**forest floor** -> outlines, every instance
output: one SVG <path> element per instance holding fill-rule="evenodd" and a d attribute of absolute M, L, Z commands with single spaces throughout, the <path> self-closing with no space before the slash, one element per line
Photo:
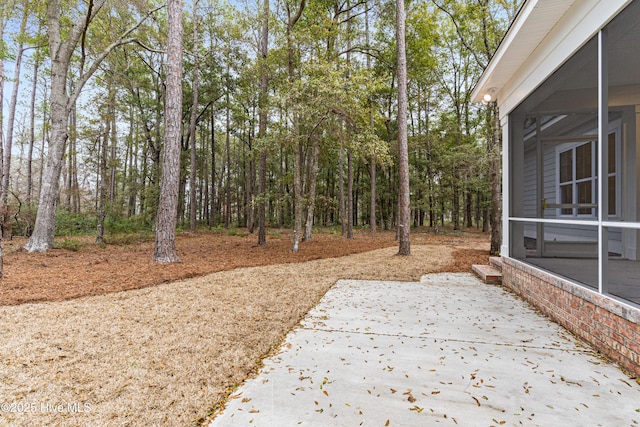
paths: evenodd
<path fill-rule="evenodd" d="M 185 425 L 202 423 L 236 386 L 259 367 L 259 363 L 339 279 L 418 281 L 423 274 L 434 272 L 469 272 L 471 264 L 488 262 L 488 236 L 477 231 L 433 233 L 416 231 L 411 234 L 412 256 L 399 258 L 393 232 L 357 231 L 353 241 L 327 230 L 314 234 L 312 242 L 303 242 L 298 253 L 290 253 L 291 231 L 270 230 L 265 247 L 256 246 L 257 235 L 223 232 L 181 233 L 176 241 L 181 263 L 160 266 L 152 262 L 153 241 L 117 238 L 118 244 L 95 246 L 90 238 L 62 238 L 59 245 L 73 249 L 53 249 L 44 254 L 30 254 L 16 250 L 25 242 L 17 239 L 5 243 L 4 278 L 0 283 L 0 327 L 3 331 L 0 348 L 0 395 L 4 403 L 28 405 L 39 410 L 3 412 L 0 416 L 12 425 Z M 60 403 L 69 410 L 50 410 Z"/>

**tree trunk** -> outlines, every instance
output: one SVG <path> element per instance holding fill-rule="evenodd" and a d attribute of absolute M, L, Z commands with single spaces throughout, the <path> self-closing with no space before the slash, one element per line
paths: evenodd
<path fill-rule="evenodd" d="M 376 190 L 376 164 L 377 160 L 375 154 L 372 154 L 370 161 L 369 169 L 370 177 L 370 211 L 369 216 L 370 232 L 375 233 L 377 229 L 376 206 L 376 201 L 377 197 Z M 369 14 L 368 1 L 365 1 L 365 35 L 367 50 L 370 46 Z M 371 109 L 374 108 L 370 99 L 369 106 L 370 109 L 369 114 L 369 126 L 374 130 L 374 121 Z M 366 66 L 367 70 L 371 70 L 371 55 L 366 55 Z"/>
<path fill-rule="evenodd" d="M 460 202 L 459 187 L 457 183 L 454 183 L 453 185 L 452 214 L 453 230 L 460 230 L 460 221 L 459 217 L 460 207 Z M 453 178 L 456 179 L 458 178 Z"/>
<path fill-rule="evenodd" d="M 110 133 L 111 120 L 106 120 L 106 127 L 104 135 L 104 140 L 100 143 L 98 151 L 99 155 L 99 181 L 98 190 L 99 194 L 98 201 L 98 214 L 96 238 L 95 244 L 104 244 L 104 222 L 106 214 L 107 186 L 107 182 L 106 178 L 107 174 L 107 150 Z"/>
<path fill-rule="evenodd" d="M 38 188 L 36 197 L 39 201 L 42 187 L 45 156 L 45 143 L 50 139 L 50 134 L 48 125 L 50 120 L 45 111 L 42 118 L 42 137 L 40 143 L 40 149 L 41 155 L 39 161 Z M 44 87 L 45 91 L 43 98 L 43 103 L 46 104 L 47 102 L 47 87 L 46 82 Z"/>
<path fill-rule="evenodd" d="M 111 128 L 111 133 L 109 151 L 109 159 L 108 163 L 109 168 L 108 195 L 109 205 L 110 209 L 114 205 L 116 193 L 116 152 L 118 138 L 117 137 L 117 124 L 115 100 L 116 94 L 114 90 L 113 99 L 110 105 L 111 114 L 110 114 L 108 119 L 112 121 Z"/>
<path fill-rule="evenodd" d="M 467 189 L 465 192 L 465 225 L 468 229 L 473 227 L 472 218 L 472 211 L 473 199 L 471 190 Z"/>
<path fill-rule="evenodd" d="M 165 110 L 163 164 L 154 254 L 153 260 L 160 263 L 171 263 L 179 261 L 175 243 L 177 216 L 178 190 L 180 175 L 181 132 L 182 116 L 182 68 L 183 50 L 182 4 L 181 0 L 168 0 L 168 30 L 166 80 L 166 99 Z"/>
<path fill-rule="evenodd" d="M 339 202 L 339 212 L 341 227 L 341 235 L 344 236 L 346 235 L 346 222 L 345 201 L 344 178 L 344 151 L 341 145 L 339 149 L 338 174 L 338 180 Z"/>
<path fill-rule="evenodd" d="M 190 140 L 190 231 L 196 232 L 196 214 L 197 210 L 196 189 L 196 171 L 197 155 L 196 132 L 199 83 L 199 72 L 198 49 L 199 36 L 198 35 L 198 13 L 197 9 L 198 1 L 193 1 L 193 41 L 194 49 L 193 80 L 192 84 L 193 88 L 193 99 L 190 120 L 189 131 L 187 139 Z"/>
<path fill-rule="evenodd" d="M 491 175 L 491 211 L 490 215 L 491 229 L 491 238 L 490 253 L 493 255 L 499 255 L 502 242 L 502 205 L 501 182 L 501 141 L 499 115 L 497 104 L 495 102 L 489 105 L 488 109 L 491 119 L 492 128 L 491 137 L 490 155 Z"/>
<path fill-rule="evenodd" d="M 215 111 L 216 110 L 212 109 L 211 116 L 211 130 L 210 128 L 211 135 L 211 179 L 210 202 L 210 212 L 209 224 L 210 228 L 215 225 L 216 203 L 216 176 L 215 137 Z"/>
<path fill-rule="evenodd" d="M 37 84 L 39 68 L 40 67 L 39 52 L 36 52 L 36 58 L 34 64 L 32 87 L 30 102 L 30 114 L 29 141 L 29 145 L 27 157 L 26 174 L 26 200 L 28 215 L 28 224 L 27 235 L 31 234 L 32 221 L 33 195 L 33 154 L 35 142 L 35 109 L 37 90 Z"/>
<path fill-rule="evenodd" d="M 490 216 L 489 211 L 489 207 L 486 202 L 484 195 L 482 198 L 483 204 L 481 209 L 482 221 L 482 229 L 483 233 L 485 233 L 489 231 L 489 218 Z"/>
<path fill-rule="evenodd" d="M 226 138 L 225 142 L 226 152 L 226 171 L 225 194 L 225 199 L 226 203 L 225 210 L 225 221 L 224 225 L 226 230 L 230 227 L 231 219 L 231 164 L 230 131 L 230 115 L 229 94 L 229 90 L 227 87 L 226 102 Z"/>
<path fill-rule="evenodd" d="M 129 109 L 130 117 L 130 129 L 128 141 L 128 148 L 129 154 L 128 173 L 126 182 L 127 186 L 128 200 L 127 216 L 131 217 L 136 214 L 137 180 L 136 182 L 139 147 L 138 138 L 135 138 L 134 133 L 135 126 L 134 125 L 134 109 L 131 105 Z"/>
<path fill-rule="evenodd" d="M 261 35 L 260 54 L 260 84 L 259 107 L 259 124 L 258 139 L 265 138 L 267 129 L 268 109 L 267 97 L 268 95 L 268 79 L 267 68 L 269 21 L 269 0 L 263 0 L 263 15 Z M 261 146 L 258 177 L 258 191 L 259 195 L 258 206 L 258 246 L 266 245 L 266 211 L 265 207 L 267 194 L 266 195 L 267 151 L 264 141 L 261 141 Z"/>
<path fill-rule="evenodd" d="M 3 153 L 4 141 L 3 127 L 4 119 L 4 109 L 0 107 L 0 180 L 3 175 L 3 165 L 4 151 Z M 4 59 L 2 55 L 0 55 L 0 100 L 4 100 L 4 92 L 5 74 Z M 0 39 L 4 41 L 4 34 L 5 22 L 0 18 Z M 0 233 L 0 246 L 1 244 L 1 231 Z M 1 187 L 0 189 L 1 194 Z M 1 180 L 0 185 L 1 186 Z"/>
<path fill-rule="evenodd" d="M 315 202 L 317 182 L 318 165 L 320 149 L 318 140 L 314 139 L 312 151 L 312 156 L 309 174 L 309 188 L 308 192 L 309 196 L 309 205 L 307 211 L 307 216 L 305 230 L 303 238 L 303 241 L 312 241 L 312 230 L 314 222 L 314 218 Z"/>
<path fill-rule="evenodd" d="M 3 165 L 2 169 L 1 204 L 0 210 L 1 214 L 1 229 L 3 238 L 10 238 L 11 234 L 9 221 L 10 221 L 8 202 L 8 197 L 10 182 L 10 174 L 12 155 L 12 148 L 15 118 L 20 81 L 21 67 L 24 48 L 24 43 L 20 41 L 17 46 L 16 59 L 13 81 L 13 88 L 9 108 L 9 112 L 7 128 L 7 134 L 4 149 Z M 29 11 L 25 4 L 23 11 L 23 16 L 21 22 L 19 33 L 19 40 L 22 40 L 25 33 L 26 24 Z"/>
<path fill-rule="evenodd" d="M 42 175 L 42 183 L 40 191 L 39 205 L 33 233 L 24 248 L 30 252 L 42 252 L 54 247 L 55 223 L 55 216 L 59 191 L 59 180 L 62 168 L 66 142 L 68 138 L 68 119 L 70 111 L 68 107 L 68 97 L 66 93 L 66 75 L 67 65 L 54 58 L 51 65 L 51 93 L 50 130 L 49 149 Z"/>
<path fill-rule="evenodd" d="M 63 42 L 60 21 L 62 15 L 60 0 L 51 0 L 46 3 L 49 50 L 51 57 L 50 134 L 48 155 L 42 176 L 43 181 L 40 188 L 39 205 L 33 233 L 24 248 L 28 252 L 45 251 L 54 245 L 56 207 L 59 196 L 59 180 L 62 168 L 66 142 L 68 138 L 68 120 L 71 107 L 79 96 L 85 84 L 97 70 L 102 62 L 113 49 L 132 40 L 125 38 L 133 31 L 149 16 L 159 8 L 152 10 L 135 25 L 123 33 L 117 41 L 109 45 L 102 53 L 98 55 L 89 69 L 79 76 L 73 93 L 69 95 L 66 91 L 66 79 L 73 54 L 81 38 L 85 35 L 89 25 L 103 6 L 107 0 L 95 0 L 91 2 L 86 15 L 78 17 L 71 28 L 66 34 L 67 38 Z"/>
<path fill-rule="evenodd" d="M 301 234 L 303 210 L 302 203 L 303 198 L 302 195 L 302 148 L 299 142 L 296 145 L 296 149 L 294 153 L 294 224 L 293 237 L 292 252 L 297 252 L 299 248 L 300 234 Z"/>
<path fill-rule="evenodd" d="M 299 244 L 302 227 L 302 217 L 303 213 L 302 204 L 302 147 L 299 139 L 300 133 L 298 115 L 294 110 L 293 115 L 294 163 L 294 226 L 293 233 L 292 252 L 297 252 L 299 248 Z M 295 80 L 294 48 L 293 29 L 301 16 L 306 5 L 306 0 L 301 0 L 296 14 L 292 16 L 291 10 L 288 3 L 286 4 L 287 14 L 287 37 L 288 73 L 289 83 L 293 84 Z"/>
<path fill-rule="evenodd" d="M 78 179 L 77 142 L 77 124 L 76 105 L 75 102 L 71 115 L 72 131 L 70 135 L 72 138 L 72 148 L 70 156 L 71 158 L 70 166 L 71 164 L 70 176 L 72 200 L 71 199 L 72 212 L 76 213 L 80 213 L 80 195 Z M 114 117 L 113 132 L 115 135 L 115 119 Z M 114 171 L 114 182 L 115 180 L 115 169 Z M 115 106 L 114 108 L 114 116 L 115 114 Z"/>
<path fill-rule="evenodd" d="M 248 129 L 247 136 L 249 153 L 248 158 L 248 166 L 244 167 L 245 173 L 245 225 L 249 233 L 253 233 L 255 227 L 254 210 L 253 203 L 255 183 L 255 168 L 253 160 L 253 150 L 252 131 Z"/>
<path fill-rule="evenodd" d="M 66 159 L 68 162 L 66 165 L 66 177 L 65 181 L 66 189 L 65 206 L 69 212 L 72 212 L 71 206 L 72 184 L 73 154 L 75 150 L 76 136 L 76 105 L 72 105 L 70 109 L 68 125 L 68 143 L 66 149 Z M 68 89 L 69 93 L 73 92 L 73 80 L 69 77 L 69 87 Z"/>
<path fill-rule="evenodd" d="M 408 155 L 407 126 L 407 71 L 406 56 L 405 33 L 405 19 L 404 0 L 396 0 L 396 32 L 397 54 L 398 96 L 398 168 L 399 174 L 398 181 L 398 230 L 399 248 L 398 255 L 410 255 L 410 205 Z"/>
<path fill-rule="evenodd" d="M 353 172 L 353 165 L 351 149 L 347 149 L 347 240 L 353 240 L 354 206 L 353 181 L 354 181 Z"/>
<path fill-rule="evenodd" d="M 0 176 L 2 176 L 2 164 L 4 140 L 3 139 L 3 111 L 2 113 L 3 108 L 0 107 Z M 4 100 L 4 83 L 5 73 L 3 57 L 0 54 L 0 100 Z M 3 277 L 3 245 L 2 234 L 0 231 L 0 279 L 4 278 Z M 4 40 L 4 34 L 5 22 L 2 20 L 0 20 L 0 40 Z"/>

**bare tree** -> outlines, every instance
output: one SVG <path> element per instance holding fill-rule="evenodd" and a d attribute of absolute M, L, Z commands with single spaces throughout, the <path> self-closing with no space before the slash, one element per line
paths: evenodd
<path fill-rule="evenodd" d="M 154 253 L 153 260 L 159 263 L 171 263 L 179 261 L 175 245 L 178 197 L 180 174 L 181 128 L 182 120 L 182 69 L 183 51 L 182 0 L 168 0 L 168 21 L 166 77 L 166 94 L 164 124 L 164 140 L 161 183 Z"/>
<path fill-rule="evenodd" d="M 407 70 L 405 36 L 405 19 L 404 0 L 396 0 L 396 41 L 397 45 L 398 111 L 398 168 L 399 172 L 398 205 L 398 230 L 399 250 L 398 255 L 410 255 L 410 204 L 408 158 L 407 111 Z"/>

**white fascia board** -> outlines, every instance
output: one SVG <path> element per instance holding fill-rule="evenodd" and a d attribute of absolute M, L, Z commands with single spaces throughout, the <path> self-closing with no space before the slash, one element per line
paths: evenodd
<path fill-rule="evenodd" d="M 555 71 L 625 7 L 633 0 L 581 0 L 574 3 L 572 7 L 564 14 L 562 18 L 530 55 L 522 65 L 501 88 L 498 98 L 498 103 L 501 117 L 508 114 Z"/>
<path fill-rule="evenodd" d="M 483 72 L 472 92 L 471 99 L 474 103 L 482 102 L 483 96 L 487 93 L 489 88 L 494 87 L 499 91 L 504 83 L 500 79 L 496 78 L 496 73 L 505 67 L 505 61 L 508 60 L 511 52 L 521 51 L 518 47 L 518 41 L 522 39 L 522 29 L 525 23 L 529 21 L 532 13 L 540 0 L 530 0 L 525 2 L 508 30 L 489 63 Z"/>

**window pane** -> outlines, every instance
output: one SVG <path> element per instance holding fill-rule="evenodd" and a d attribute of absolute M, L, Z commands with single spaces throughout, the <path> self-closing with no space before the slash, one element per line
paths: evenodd
<path fill-rule="evenodd" d="M 577 147 L 576 150 L 576 179 L 581 179 L 588 178 L 592 176 L 592 143 L 588 143 Z"/>
<path fill-rule="evenodd" d="M 560 195 L 562 204 L 573 204 L 573 184 L 569 184 L 560 186 Z M 569 208 L 563 208 L 561 212 L 564 215 L 569 215 L 573 214 L 573 209 Z"/>
<path fill-rule="evenodd" d="M 616 150 L 615 137 L 615 133 L 613 133 L 608 135 L 608 173 L 616 173 Z"/>
<path fill-rule="evenodd" d="M 560 154 L 560 183 L 565 182 L 572 181 L 573 177 L 573 150 L 569 150 Z"/>
<path fill-rule="evenodd" d="M 608 178 L 608 215 L 616 215 L 616 201 L 617 203 L 616 194 L 616 176 L 612 176 Z"/>
<path fill-rule="evenodd" d="M 577 184 L 578 203 L 582 204 L 586 203 L 588 204 L 592 203 L 592 181 L 587 181 L 581 182 Z M 592 208 L 578 208 L 578 214 L 592 214 Z"/>

